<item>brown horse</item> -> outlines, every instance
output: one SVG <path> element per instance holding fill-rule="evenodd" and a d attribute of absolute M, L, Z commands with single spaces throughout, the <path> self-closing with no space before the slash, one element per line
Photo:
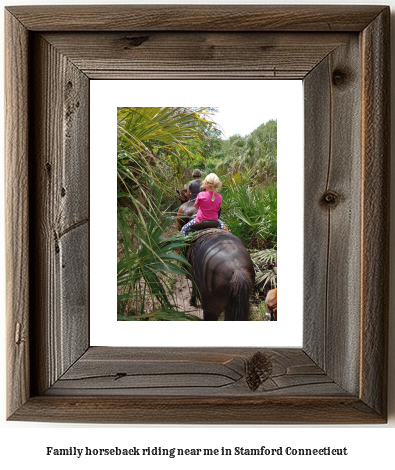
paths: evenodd
<path fill-rule="evenodd" d="M 265 301 L 265 305 L 266 311 L 269 317 L 270 317 L 270 321 L 277 321 L 277 288 L 270 290 L 267 295 Z"/>
<path fill-rule="evenodd" d="M 255 280 L 255 274 L 251 258 L 242 242 L 235 236 L 229 232 L 218 229 L 210 229 L 198 233 L 190 247 L 187 255 L 201 300 L 203 311 L 203 317 L 205 321 L 216 321 L 221 313 L 225 311 L 225 321 L 249 321 L 250 301 L 250 296 Z M 190 301 L 190 305 L 196 305 L 196 291 L 194 290 Z"/>
<path fill-rule="evenodd" d="M 180 191 L 177 189 L 178 196 L 182 204 L 178 210 L 177 215 L 177 225 L 178 231 L 181 231 L 182 227 L 195 215 L 197 214 L 197 209 L 195 208 L 194 201 L 190 201 L 187 195 L 187 190 L 183 189 Z"/>

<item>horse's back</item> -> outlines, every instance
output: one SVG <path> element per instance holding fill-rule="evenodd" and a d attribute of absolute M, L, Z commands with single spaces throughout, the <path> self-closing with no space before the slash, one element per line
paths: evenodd
<path fill-rule="evenodd" d="M 205 234 L 198 234 L 195 246 L 193 248 L 195 258 L 198 257 L 204 258 L 204 262 L 201 267 L 210 266 L 212 270 L 224 271 L 224 268 L 230 268 L 237 266 L 248 269 L 253 273 L 253 264 L 250 256 L 244 245 L 238 237 L 227 231 L 219 229 L 211 229 Z"/>

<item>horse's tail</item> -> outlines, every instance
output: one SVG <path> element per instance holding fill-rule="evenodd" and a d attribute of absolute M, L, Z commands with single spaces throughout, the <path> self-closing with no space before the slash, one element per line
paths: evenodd
<path fill-rule="evenodd" d="M 236 267 L 230 282 L 230 289 L 231 289 L 229 302 L 225 310 L 225 321 L 245 321 L 249 319 L 250 307 L 250 296 L 252 288 L 252 281 L 250 273 L 244 268 Z"/>

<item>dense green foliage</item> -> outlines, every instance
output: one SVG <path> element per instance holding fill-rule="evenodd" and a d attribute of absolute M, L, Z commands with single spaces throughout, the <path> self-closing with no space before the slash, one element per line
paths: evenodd
<path fill-rule="evenodd" d="M 172 220 L 170 217 L 165 217 L 147 210 L 144 221 L 132 213 L 124 214 L 125 209 L 121 208 L 118 215 L 118 227 L 124 243 L 124 250 L 125 256 L 118 261 L 118 314 L 123 316 L 126 309 L 135 316 L 141 316 L 140 319 L 162 319 L 175 320 L 196 319 L 192 316 L 187 316 L 182 312 L 177 312 L 173 302 L 173 293 L 171 287 L 172 274 L 186 275 L 185 267 L 187 263 L 184 257 L 176 252 L 184 247 L 184 237 L 179 234 L 171 236 L 163 236 Z M 146 314 L 147 310 L 152 313 Z M 137 240 L 136 244 L 133 240 Z"/>
<path fill-rule="evenodd" d="M 221 140 L 217 134 L 212 133 L 213 145 L 213 153 L 207 159 L 203 168 L 204 174 L 215 171 L 223 183 L 221 191 L 223 198 L 221 218 L 228 226 L 230 230 L 244 242 L 246 246 L 263 249 L 276 247 L 277 243 L 277 120 L 271 120 L 263 124 L 246 136 L 235 135 L 226 140 Z"/>
<path fill-rule="evenodd" d="M 129 203 L 135 204 L 136 199 L 143 200 L 150 206 L 156 200 L 158 194 L 166 196 L 174 196 L 174 188 L 181 184 L 185 163 L 193 159 L 195 155 L 201 155 L 202 151 L 198 143 L 206 140 L 205 129 L 212 123 L 204 118 L 207 114 L 206 107 L 196 111 L 187 108 L 118 108 L 117 172 L 118 178 L 118 189 L 129 194 Z"/>
<path fill-rule="evenodd" d="M 166 197 L 175 199 L 174 179 L 183 165 L 183 159 L 193 157 L 192 149 L 200 152 L 197 142 L 204 139 L 204 126 L 211 126 L 210 122 L 205 119 L 206 109 L 192 110 L 188 108 L 154 108 L 118 108 L 118 141 L 117 158 L 118 207 L 118 315 L 121 320 L 127 311 L 129 315 L 139 315 L 138 319 L 178 319 L 194 319 L 177 311 L 171 300 L 171 281 L 174 274 L 186 274 L 187 263 L 181 252 L 186 240 L 181 234 L 163 236 L 173 218 L 163 215 L 163 201 Z M 147 308 L 150 313 L 146 316 Z"/>
<path fill-rule="evenodd" d="M 232 232 L 243 241 L 246 246 L 256 248 L 271 248 L 277 245 L 277 188 L 273 182 L 265 186 L 261 185 L 256 177 L 251 176 L 251 172 L 244 173 L 240 173 L 235 177 L 228 178 L 224 183 L 224 187 L 221 193 L 223 197 L 223 201 L 221 218 L 227 225 Z"/>
<path fill-rule="evenodd" d="M 256 176 L 259 183 L 266 183 L 276 181 L 277 173 L 277 120 L 271 120 L 263 124 L 244 137 L 238 134 L 231 136 L 229 139 L 221 141 L 217 133 L 212 135 L 213 143 L 213 151 L 207 160 L 205 168 L 208 172 L 215 171 L 219 174 L 232 176 L 252 170 L 252 174 Z"/>

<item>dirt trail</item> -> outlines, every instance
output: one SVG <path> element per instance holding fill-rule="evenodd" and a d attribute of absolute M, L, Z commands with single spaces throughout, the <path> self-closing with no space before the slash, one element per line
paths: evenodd
<path fill-rule="evenodd" d="M 177 276 L 174 286 L 173 291 L 175 297 L 175 301 L 178 308 L 181 311 L 187 312 L 197 316 L 203 320 L 203 312 L 201 308 L 195 308 L 189 304 L 192 288 L 191 282 L 184 276 Z"/>
<path fill-rule="evenodd" d="M 176 281 L 173 288 L 173 293 L 175 298 L 175 302 L 178 307 L 180 311 L 184 311 L 203 319 L 203 311 L 200 304 L 199 300 L 197 299 L 198 304 L 197 308 L 190 306 L 189 302 L 192 290 L 191 281 L 187 279 L 183 276 L 177 276 Z M 222 313 L 218 320 L 220 321 L 224 321 L 224 313 Z"/>

